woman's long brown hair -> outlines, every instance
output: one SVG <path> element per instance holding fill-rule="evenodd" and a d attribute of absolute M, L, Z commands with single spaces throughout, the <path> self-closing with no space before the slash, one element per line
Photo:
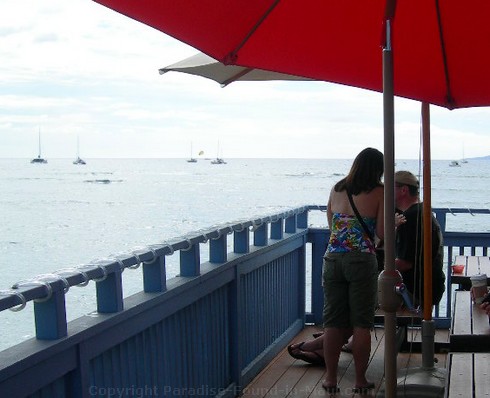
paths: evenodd
<path fill-rule="evenodd" d="M 365 148 L 356 157 L 347 176 L 338 182 L 334 187 L 335 191 L 338 192 L 348 189 L 351 194 L 356 195 L 360 194 L 362 191 L 368 193 L 378 186 L 382 186 L 381 179 L 384 169 L 384 159 L 383 155 L 379 150 L 372 148 Z"/>

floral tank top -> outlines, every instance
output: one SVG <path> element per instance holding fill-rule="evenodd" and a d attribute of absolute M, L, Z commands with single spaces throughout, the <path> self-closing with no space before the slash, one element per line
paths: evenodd
<path fill-rule="evenodd" d="M 329 242 L 327 248 L 327 253 L 332 252 L 346 252 L 355 251 L 366 252 L 375 254 L 375 248 L 374 244 L 364 230 L 364 229 L 355 215 L 351 215 L 340 213 L 334 213 L 332 220 L 332 228 Z M 362 217 L 365 223 L 374 237 L 375 234 L 375 227 L 376 221 L 374 218 Z"/>

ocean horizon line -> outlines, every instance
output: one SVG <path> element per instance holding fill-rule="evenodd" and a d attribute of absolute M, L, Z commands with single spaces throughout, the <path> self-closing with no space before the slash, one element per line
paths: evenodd
<path fill-rule="evenodd" d="M 231 156 L 222 159 L 252 160 L 346 160 L 346 161 L 354 159 L 352 158 L 323 158 L 291 157 L 243 157 L 237 156 L 235 157 Z M 84 156 L 84 159 L 99 160 L 115 160 L 117 159 L 126 160 L 186 160 L 190 158 L 186 157 L 127 157 L 123 156 L 119 157 L 96 157 Z M 30 161 L 33 157 L 0 157 L 0 160 L 23 160 Z M 490 155 L 485 156 L 468 158 L 463 158 L 468 161 L 473 161 L 490 160 Z M 73 157 L 50 157 L 42 156 L 46 159 L 57 160 L 73 160 Z M 420 160 L 417 158 L 395 158 L 396 161 L 415 161 Z M 215 157 L 196 157 L 196 161 L 206 161 L 215 159 Z M 450 161 L 456 159 L 448 158 L 432 158 L 431 161 Z"/>

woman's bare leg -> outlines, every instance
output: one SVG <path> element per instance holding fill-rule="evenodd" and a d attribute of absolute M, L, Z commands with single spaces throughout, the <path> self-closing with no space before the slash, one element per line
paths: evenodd
<path fill-rule="evenodd" d="M 313 351 L 317 352 L 323 356 L 323 335 L 321 336 L 309 341 L 307 341 L 303 344 L 302 349 L 304 351 Z"/>
<path fill-rule="evenodd" d="M 363 387 L 369 384 L 366 378 L 366 373 L 371 350 L 371 338 L 370 329 L 364 328 L 354 328 L 352 344 L 352 351 L 354 359 L 355 368 L 356 374 L 356 387 Z"/>
<path fill-rule="evenodd" d="M 324 345 L 324 354 L 326 369 L 326 376 L 323 385 L 326 389 L 337 385 L 337 374 L 339 357 L 342 345 L 345 341 L 345 337 L 347 332 L 345 329 L 329 327 L 330 328 L 325 328 L 323 347 Z"/>

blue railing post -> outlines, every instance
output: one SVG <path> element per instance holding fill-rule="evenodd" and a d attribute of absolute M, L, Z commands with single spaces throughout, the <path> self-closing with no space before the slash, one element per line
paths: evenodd
<path fill-rule="evenodd" d="M 101 279 L 96 281 L 97 311 L 100 313 L 111 313 L 118 312 L 123 310 L 123 302 L 122 279 L 120 270 L 106 275 Z"/>
<path fill-rule="evenodd" d="M 440 226 L 442 234 L 446 231 L 446 218 L 447 212 L 444 210 L 446 209 L 436 209 L 434 210 L 435 216 Z"/>
<path fill-rule="evenodd" d="M 35 300 L 34 304 L 35 326 L 37 339 L 46 340 L 53 340 L 58 339 L 67 335 L 66 308 L 65 303 L 64 290 L 60 290 L 55 292 L 54 292 L 48 300 L 44 301 Z"/>
<path fill-rule="evenodd" d="M 216 239 L 211 238 L 210 243 L 210 263 L 223 263 L 227 261 L 227 234 L 223 234 Z"/>
<path fill-rule="evenodd" d="M 276 221 L 271 222 L 271 239 L 276 239 L 278 240 L 283 238 L 284 227 L 284 223 L 282 218 L 280 218 Z"/>
<path fill-rule="evenodd" d="M 149 263 L 143 263 L 143 277 L 144 291 L 148 293 L 155 292 L 163 292 L 167 290 L 166 283 L 166 271 L 165 256 L 156 257 L 155 262 Z"/>
<path fill-rule="evenodd" d="M 244 228 L 243 230 L 234 232 L 234 253 L 242 254 L 244 253 L 248 253 L 250 249 L 249 247 L 250 245 L 250 237 L 248 228 Z"/>
<path fill-rule="evenodd" d="M 285 232 L 288 233 L 296 233 L 296 215 L 292 215 L 286 218 L 285 228 Z"/>
<path fill-rule="evenodd" d="M 306 229 L 308 226 L 308 209 L 297 215 L 297 227 L 302 229 Z"/>
<path fill-rule="evenodd" d="M 257 227 L 254 232 L 254 245 L 257 246 L 263 246 L 267 245 L 267 223 L 263 223 L 263 224 Z"/>
<path fill-rule="evenodd" d="M 327 246 L 329 235 L 328 229 L 325 233 L 309 233 L 308 238 L 311 243 L 312 268 L 311 275 L 311 314 L 313 319 L 306 320 L 317 324 L 322 324 L 323 320 L 323 304 L 324 300 L 323 295 L 323 289 L 320 282 L 323 277 L 322 273 L 323 267 L 323 257 Z"/>
<path fill-rule="evenodd" d="M 185 277 L 192 277 L 200 275 L 200 249 L 198 244 L 192 244 L 188 249 L 184 250 L 180 249 L 180 276 Z"/>
<path fill-rule="evenodd" d="M 304 325 L 306 318 L 306 271 L 306 251 L 307 235 L 303 239 L 303 244 L 298 250 L 299 263 L 298 266 L 298 317 L 302 320 Z"/>

